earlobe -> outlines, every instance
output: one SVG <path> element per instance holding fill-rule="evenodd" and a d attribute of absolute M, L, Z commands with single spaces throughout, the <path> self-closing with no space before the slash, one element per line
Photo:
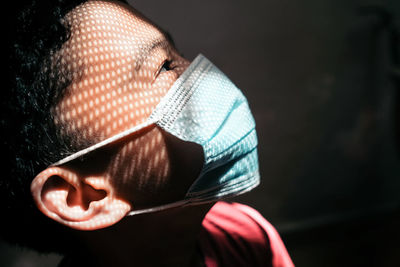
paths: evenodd
<path fill-rule="evenodd" d="M 106 177 L 98 176 L 79 177 L 76 173 L 69 169 L 62 167 L 49 167 L 36 176 L 31 185 L 31 191 L 34 199 L 39 209 L 47 216 L 69 227 L 80 230 L 94 230 L 106 227 L 115 224 L 120 220 L 131 210 L 131 206 L 128 201 L 117 198 L 114 193 L 114 189 Z"/>

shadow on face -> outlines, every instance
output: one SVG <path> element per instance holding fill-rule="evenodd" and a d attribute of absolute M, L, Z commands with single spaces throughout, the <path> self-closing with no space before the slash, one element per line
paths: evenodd
<path fill-rule="evenodd" d="M 54 108 L 55 120 L 61 136 L 67 136 L 76 147 L 84 148 L 145 122 L 160 100 L 190 63 L 180 56 L 166 37 L 163 32 L 132 8 L 123 4 L 105 1 L 91 1 L 78 6 L 65 16 L 65 21 L 69 26 L 71 34 L 70 38 L 54 56 L 54 60 L 61 61 L 65 72 L 72 73 L 73 82 L 67 89 L 67 93 Z M 183 173 L 188 174 L 178 160 L 167 144 L 164 133 L 156 127 L 151 127 L 132 136 L 127 137 L 82 159 L 77 160 L 67 165 L 71 168 L 78 169 L 82 176 L 103 174 L 108 178 L 122 196 L 132 202 L 135 207 L 145 207 L 183 196 L 180 184 L 172 188 L 171 176 L 177 177 Z M 193 150 L 193 144 L 173 145 L 174 149 Z M 201 165 L 201 148 L 196 148 L 196 157 L 197 165 Z M 185 187 L 194 177 L 187 177 L 184 183 Z M 174 175 L 171 169 L 176 170 Z"/>

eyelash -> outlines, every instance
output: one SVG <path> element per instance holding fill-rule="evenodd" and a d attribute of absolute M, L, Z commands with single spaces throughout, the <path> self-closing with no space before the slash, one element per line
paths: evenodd
<path fill-rule="evenodd" d="M 172 61 L 170 60 L 165 60 L 160 70 L 160 73 L 164 71 L 162 70 L 167 71 L 171 70 L 174 68 L 172 67 L 171 66 Z"/>

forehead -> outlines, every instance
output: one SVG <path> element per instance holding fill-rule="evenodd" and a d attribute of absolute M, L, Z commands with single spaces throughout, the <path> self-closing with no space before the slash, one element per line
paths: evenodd
<path fill-rule="evenodd" d="M 105 1 L 89 1 L 78 6 L 66 15 L 64 19 L 70 25 L 72 34 L 71 38 L 71 42 L 84 40 L 92 37 L 117 38 L 121 39 L 121 45 L 123 40 L 131 40 L 136 42 L 138 46 L 142 43 L 147 41 L 152 38 L 162 38 L 164 37 L 160 31 L 149 21 L 133 8 L 122 3 Z"/>
<path fill-rule="evenodd" d="M 60 127 L 61 134 L 72 136 L 79 135 L 77 139 L 85 139 L 92 143 L 101 141 L 109 137 L 134 126 L 142 122 L 150 115 L 152 110 L 166 92 L 169 86 L 153 86 L 152 74 L 167 55 L 168 45 L 163 34 L 159 29 L 139 14 L 132 8 L 123 4 L 104 1 L 89 1 L 77 7 L 65 16 L 65 20 L 69 26 L 71 35 L 69 39 L 61 49 L 59 54 L 67 72 L 72 73 L 72 83 L 69 87 L 65 96 L 55 108 L 55 121 Z M 166 42 L 158 51 L 152 51 L 151 56 L 144 60 L 144 56 L 152 48 L 154 43 Z"/>

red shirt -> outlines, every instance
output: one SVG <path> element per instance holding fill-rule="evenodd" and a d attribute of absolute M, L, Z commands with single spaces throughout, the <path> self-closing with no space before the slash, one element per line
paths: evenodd
<path fill-rule="evenodd" d="M 207 267 L 228 266 L 266 266 L 281 267 L 294 266 L 292 261 L 279 235 L 273 226 L 262 217 L 262 215 L 252 208 L 242 204 L 236 203 L 229 203 L 220 201 L 216 203 L 206 216 L 203 222 L 203 227 L 200 234 L 199 239 L 200 248 L 205 258 L 205 264 Z"/>

